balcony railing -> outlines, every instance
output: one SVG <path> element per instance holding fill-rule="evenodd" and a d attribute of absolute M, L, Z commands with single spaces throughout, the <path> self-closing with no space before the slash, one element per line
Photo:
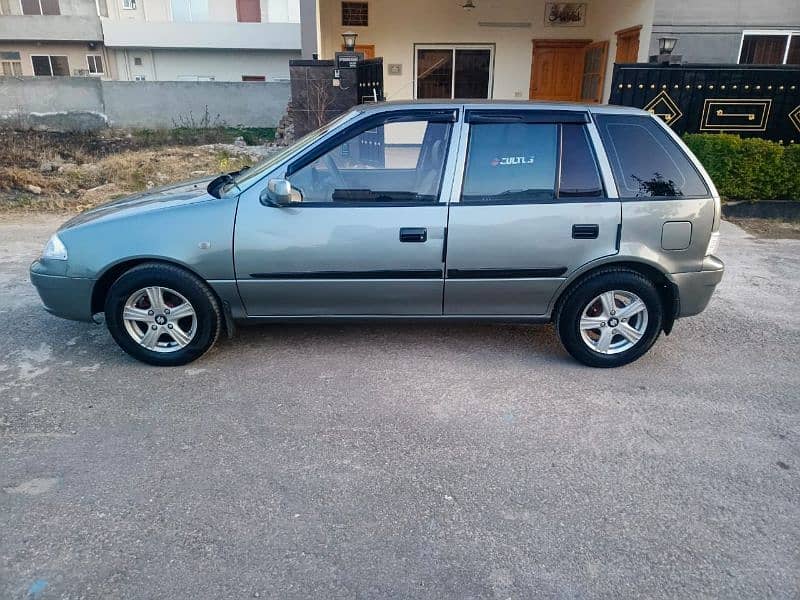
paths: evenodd
<path fill-rule="evenodd" d="M 126 21 L 103 18 L 102 23 L 105 46 L 110 47 L 194 48 L 299 50 L 301 46 L 299 23 L 255 23 L 221 22 L 188 23 L 184 22 Z"/>
<path fill-rule="evenodd" d="M 0 41 L 7 41 L 11 40 L 20 41 L 39 41 L 43 40 L 56 41 L 101 41 L 103 38 L 101 28 L 100 19 L 96 16 L 54 15 L 8 15 L 0 18 Z"/>

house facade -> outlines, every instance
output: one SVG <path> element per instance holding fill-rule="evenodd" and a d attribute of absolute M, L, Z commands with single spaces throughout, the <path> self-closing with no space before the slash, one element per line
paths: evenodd
<path fill-rule="evenodd" d="M 342 33 L 348 30 L 358 34 L 356 51 L 384 58 L 384 92 L 388 100 L 465 97 L 504 99 L 531 99 L 597 102 L 608 101 L 613 63 L 645 62 L 659 52 L 659 37 L 678 37 L 676 52 L 689 62 L 792 62 L 800 52 L 800 3 L 796 0 L 766 0 L 761 4 L 736 0 L 587 0 L 567 3 L 538 0 L 373 0 L 300 0 L 303 23 L 303 57 L 333 58 L 342 47 Z"/>
<path fill-rule="evenodd" d="M 104 46 L 99 14 L 95 0 L 0 0 L 0 76 L 82 76 L 87 75 L 110 78 L 108 59 Z"/>

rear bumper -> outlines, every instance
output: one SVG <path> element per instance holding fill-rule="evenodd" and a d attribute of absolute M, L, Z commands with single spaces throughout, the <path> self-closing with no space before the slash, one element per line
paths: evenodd
<path fill-rule="evenodd" d="M 705 259 L 702 271 L 672 274 L 671 277 L 678 290 L 679 303 L 678 318 L 693 316 L 703 311 L 709 303 L 717 285 L 722 279 L 724 272 L 724 264 L 716 257 L 710 256 Z"/>
<path fill-rule="evenodd" d="M 82 321 L 92 321 L 91 300 L 95 280 L 54 275 L 43 273 L 44 269 L 40 261 L 35 261 L 30 268 L 30 278 L 38 293 L 47 311 L 57 316 L 68 319 Z"/>

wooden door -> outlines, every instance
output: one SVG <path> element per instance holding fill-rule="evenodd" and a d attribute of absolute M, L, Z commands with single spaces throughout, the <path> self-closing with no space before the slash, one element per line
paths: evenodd
<path fill-rule="evenodd" d="M 534 40 L 529 95 L 530 99 L 560 101 L 576 101 L 580 99 L 581 85 L 584 62 L 584 49 L 592 40 Z"/>
<path fill-rule="evenodd" d="M 615 63 L 628 64 L 638 62 L 640 29 L 643 27 L 639 25 L 637 26 L 624 29 L 615 32 L 617 39 L 617 46 L 615 58 Z"/>
<path fill-rule="evenodd" d="M 356 44 L 354 52 L 359 52 L 364 54 L 364 59 L 370 59 L 375 57 L 375 46 L 372 44 Z M 342 51 L 346 51 L 344 45 L 342 45 Z"/>
<path fill-rule="evenodd" d="M 237 14 L 237 18 L 238 22 L 261 22 L 260 0 L 236 0 Z"/>
<path fill-rule="evenodd" d="M 584 50 L 584 67 L 582 76 L 580 100 L 583 102 L 594 102 L 598 103 L 602 101 L 609 43 L 608 41 L 600 41 L 587 45 Z"/>

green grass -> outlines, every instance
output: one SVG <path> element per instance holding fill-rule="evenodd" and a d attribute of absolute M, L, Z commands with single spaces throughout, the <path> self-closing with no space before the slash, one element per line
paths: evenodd
<path fill-rule="evenodd" d="M 177 145 L 194 145 L 216 143 L 232 143 L 239 137 L 243 138 L 246 144 L 251 145 L 264 144 L 275 139 L 275 128 L 252 128 L 219 126 L 217 127 L 178 127 L 170 129 L 135 129 L 130 132 L 136 142 L 144 146 Z"/>

